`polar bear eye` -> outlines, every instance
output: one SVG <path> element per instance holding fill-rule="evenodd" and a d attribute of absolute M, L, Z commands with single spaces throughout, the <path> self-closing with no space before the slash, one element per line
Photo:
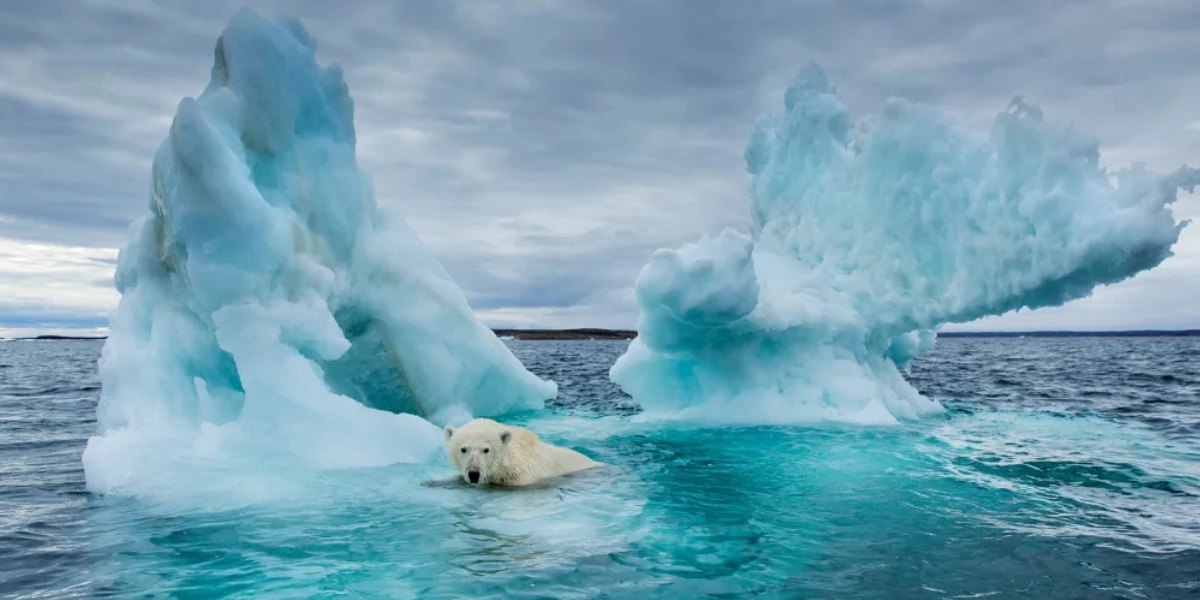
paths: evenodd
<path fill-rule="evenodd" d="M 482 452 L 485 454 L 489 453 L 490 451 L 490 449 L 488 448 L 484 448 Z"/>
<path fill-rule="evenodd" d="M 464 447 L 460 449 L 460 451 L 462 454 L 466 454 L 468 450 L 466 447 Z"/>

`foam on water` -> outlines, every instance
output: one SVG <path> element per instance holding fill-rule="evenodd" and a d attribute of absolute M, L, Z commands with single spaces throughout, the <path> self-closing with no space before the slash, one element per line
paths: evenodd
<path fill-rule="evenodd" d="M 987 137 L 957 129 L 934 108 L 893 98 L 876 115 L 854 120 L 821 71 L 811 65 L 786 92 L 783 114 L 763 119 L 745 153 L 751 180 L 752 236 L 729 231 L 674 250 L 658 250 L 638 278 L 639 336 L 614 366 L 610 376 L 654 416 L 730 422 L 791 422 L 838 421 L 885 424 L 940 411 L 939 405 L 917 393 L 900 371 L 931 346 L 936 327 L 1018 309 L 1053 306 L 1088 295 L 1096 286 L 1122 280 L 1165 260 L 1185 223 L 1177 223 L 1168 208 L 1179 192 L 1200 182 L 1200 171 L 1183 167 L 1168 176 L 1156 176 L 1139 165 L 1111 172 L 1100 165 L 1098 141 L 1073 129 L 1043 120 L 1040 109 L 1018 100 L 997 116 Z"/>

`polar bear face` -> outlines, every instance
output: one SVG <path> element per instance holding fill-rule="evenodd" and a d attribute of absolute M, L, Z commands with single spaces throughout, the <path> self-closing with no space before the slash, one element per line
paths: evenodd
<path fill-rule="evenodd" d="M 512 433 L 493 421 L 492 426 L 474 421 L 459 429 L 449 426 L 445 427 L 446 446 L 449 459 L 465 482 L 472 484 L 485 484 L 489 482 L 489 476 L 495 476 L 498 458 L 511 438 Z"/>

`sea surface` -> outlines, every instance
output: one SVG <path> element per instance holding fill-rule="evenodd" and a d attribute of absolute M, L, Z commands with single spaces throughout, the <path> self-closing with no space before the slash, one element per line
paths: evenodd
<path fill-rule="evenodd" d="M 295 475 L 299 492 L 252 502 L 222 502 L 199 495 L 170 501 L 88 494 L 79 457 L 95 426 L 100 341 L 0 341 L 0 597 L 195 597 L 630 598 L 1200 598 L 1200 338 L 1081 338 L 949 338 L 913 366 L 911 380 L 947 407 L 946 414 L 894 427 L 835 426 L 706 428 L 638 423 L 636 404 L 608 381 L 607 371 L 626 342 L 574 341 L 508 342 L 531 370 L 560 384 L 560 398 L 546 410 L 516 417 L 551 440 L 586 452 L 611 466 L 530 490 L 500 491 L 453 485 L 414 485 L 404 466 Z"/>

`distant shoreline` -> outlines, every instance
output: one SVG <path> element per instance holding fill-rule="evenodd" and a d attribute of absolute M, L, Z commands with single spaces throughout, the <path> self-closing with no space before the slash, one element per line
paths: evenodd
<path fill-rule="evenodd" d="M 545 329 L 493 329 L 494 333 L 500 338 L 509 337 L 522 340 L 629 340 L 636 337 L 637 332 L 633 330 L 614 330 L 598 328 L 578 328 L 557 330 Z"/>
<path fill-rule="evenodd" d="M 1200 336 L 1200 329 L 1191 329 L 1187 330 L 1135 330 L 1113 331 L 1060 331 L 1050 330 L 1046 331 L 980 332 L 938 332 L 938 338 L 973 337 L 1127 337 L 1193 337 Z"/>
<path fill-rule="evenodd" d="M 1058 331 L 1052 330 L 1040 331 L 960 332 L 938 332 L 938 338 L 1010 338 L 1033 337 L 1051 338 L 1064 337 L 1200 337 L 1200 328 L 1186 330 L 1135 330 L 1113 331 Z M 599 328 L 577 328 L 573 329 L 493 329 L 497 337 L 524 340 L 630 340 L 638 336 L 635 330 L 615 330 Z M 74 336 L 49 334 L 30 337 L 11 338 L 21 340 L 105 340 L 107 336 Z"/>
<path fill-rule="evenodd" d="M 29 337 L 24 337 L 10 338 L 16 340 L 42 340 L 46 341 L 63 340 L 106 340 L 108 336 L 78 336 L 60 335 L 48 334 Z"/>

